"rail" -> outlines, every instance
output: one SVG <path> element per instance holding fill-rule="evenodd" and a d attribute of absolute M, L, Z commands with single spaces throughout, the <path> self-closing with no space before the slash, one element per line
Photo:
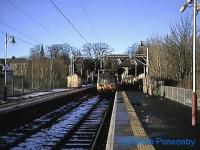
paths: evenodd
<path fill-rule="evenodd" d="M 103 122 L 104 122 L 106 113 L 107 113 L 110 103 L 109 99 L 100 97 L 101 96 L 97 95 L 90 98 L 86 97 L 79 98 L 79 100 L 73 101 L 45 115 L 35 119 L 30 123 L 28 123 L 20 127 L 15 128 L 12 130 L 0 136 L 0 149 L 20 148 L 33 149 L 58 149 L 65 148 L 69 149 L 74 148 L 80 148 L 89 149 L 94 148 Z"/>

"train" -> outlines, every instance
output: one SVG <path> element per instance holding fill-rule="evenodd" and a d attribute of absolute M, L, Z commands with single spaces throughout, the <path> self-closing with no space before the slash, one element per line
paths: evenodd
<path fill-rule="evenodd" d="M 117 79 L 115 75 L 114 74 L 106 73 L 101 73 L 103 74 L 98 74 L 97 85 L 97 91 L 100 92 L 115 92 L 117 89 Z"/>

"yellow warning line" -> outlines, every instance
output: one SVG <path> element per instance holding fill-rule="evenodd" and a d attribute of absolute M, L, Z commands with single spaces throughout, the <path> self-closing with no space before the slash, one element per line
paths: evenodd
<path fill-rule="evenodd" d="M 148 137 L 139 119 L 137 115 L 128 98 L 125 92 L 123 90 L 122 94 L 125 105 L 127 109 L 128 114 L 131 126 L 134 136 L 143 137 Z M 155 150 L 154 146 L 152 145 L 146 145 L 142 144 L 144 145 L 138 145 L 137 148 L 139 150 Z"/>

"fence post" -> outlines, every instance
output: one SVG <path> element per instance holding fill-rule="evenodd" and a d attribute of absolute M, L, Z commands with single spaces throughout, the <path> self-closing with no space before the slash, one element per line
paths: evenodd
<path fill-rule="evenodd" d="M 179 88 L 177 88 L 177 103 L 178 101 L 178 94 Z"/>
<path fill-rule="evenodd" d="M 167 98 L 169 98 L 169 87 L 167 85 Z"/>
<path fill-rule="evenodd" d="M 169 87 L 167 87 L 167 94 L 168 92 L 167 97 L 168 99 L 169 97 Z"/>
<path fill-rule="evenodd" d="M 185 105 L 186 92 L 186 89 L 184 89 L 184 100 L 183 104 Z"/>
<path fill-rule="evenodd" d="M 22 92 L 24 95 L 24 76 L 22 74 Z"/>
<path fill-rule="evenodd" d="M 192 91 L 191 89 L 177 88 L 175 87 L 165 86 L 165 98 L 167 98 L 173 100 L 174 100 L 185 105 L 189 105 L 191 108 L 191 103 Z M 179 96 L 181 96 L 180 98 L 179 100 Z M 174 91 L 175 89 L 176 91 L 176 92 Z M 175 97 L 176 95 L 177 97 L 177 98 Z M 200 109 L 199 106 L 198 109 Z M 179 93 L 180 90 L 180 95 Z M 199 100 L 198 101 L 199 103 Z"/>
<path fill-rule="evenodd" d="M 14 95 L 14 75 L 12 75 L 12 95 Z"/>

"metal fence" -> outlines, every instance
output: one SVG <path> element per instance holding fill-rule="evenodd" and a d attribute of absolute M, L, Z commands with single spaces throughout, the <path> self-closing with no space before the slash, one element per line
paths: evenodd
<path fill-rule="evenodd" d="M 192 89 L 191 91 L 191 89 L 187 89 L 174 87 L 166 86 L 161 87 L 164 88 L 164 94 L 166 98 L 176 101 L 185 105 L 187 105 L 191 107 Z M 198 105 L 197 104 L 199 111 L 200 109 L 200 91 L 197 91 L 197 103 Z"/>
<path fill-rule="evenodd" d="M 28 93 L 42 91 L 48 91 L 50 88 L 49 79 L 44 80 L 38 80 L 34 82 L 33 81 L 33 86 L 31 78 L 27 77 L 21 77 L 13 76 L 9 75 L 11 76 L 7 76 L 7 96 L 15 96 Z M 64 88 L 66 85 L 65 81 L 63 80 L 52 80 L 52 89 L 57 88 Z M 4 76 L 0 76 L 0 100 L 3 96 L 4 98 Z"/>

